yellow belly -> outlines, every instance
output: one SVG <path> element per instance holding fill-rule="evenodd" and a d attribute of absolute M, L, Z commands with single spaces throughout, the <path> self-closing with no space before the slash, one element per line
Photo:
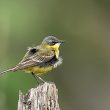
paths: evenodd
<path fill-rule="evenodd" d="M 30 67 L 22 71 L 26 71 L 24 72 L 29 73 L 40 74 L 38 75 L 46 73 L 51 70 L 52 70 L 52 66 L 48 66 L 50 67 Z"/>

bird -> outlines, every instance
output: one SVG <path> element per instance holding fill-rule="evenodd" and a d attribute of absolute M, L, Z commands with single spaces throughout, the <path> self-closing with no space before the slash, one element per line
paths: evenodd
<path fill-rule="evenodd" d="M 55 68 L 56 68 L 61 65 L 63 60 L 62 58 L 59 54 L 59 50 L 60 44 L 61 44 L 65 41 L 64 40 L 60 40 L 56 37 L 54 36 L 48 36 L 44 38 L 40 45 L 34 47 L 30 47 L 28 48 L 26 53 L 21 61 L 15 66 L 4 71 L 0 72 L 0 76 L 8 72 L 14 72 L 19 70 L 23 71 L 27 73 L 31 73 L 35 78 L 41 80 L 43 82 L 45 82 L 40 76 L 43 74 L 47 73 Z"/>

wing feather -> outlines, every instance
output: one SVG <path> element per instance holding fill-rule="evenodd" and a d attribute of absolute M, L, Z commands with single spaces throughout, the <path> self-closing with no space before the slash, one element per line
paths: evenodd
<path fill-rule="evenodd" d="M 30 55 L 30 50 L 27 52 L 23 60 L 16 66 L 20 67 L 18 68 L 22 70 L 23 69 L 34 66 L 41 65 L 43 63 L 50 61 L 55 55 L 54 51 L 45 49 L 46 50 L 37 50 L 36 53 L 35 53 L 32 55 Z"/>

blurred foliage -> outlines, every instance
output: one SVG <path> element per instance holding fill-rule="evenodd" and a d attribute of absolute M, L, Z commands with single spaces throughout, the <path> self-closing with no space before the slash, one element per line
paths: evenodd
<path fill-rule="evenodd" d="M 59 91 L 59 101 L 61 110 L 109 110 L 110 108 L 110 72 L 110 0 L 48 0 L 1 0 L 0 2 L 0 71 L 4 70 L 17 64 L 21 59 L 25 53 L 28 46 L 34 46 L 39 44 L 45 36 L 52 35 L 57 36 L 57 37 L 66 41 L 64 45 L 61 46 L 61 54 L 64 59 L 63 65 L 52 72 L 53 73 L 42 76 L 45 80 L 51 81 L 55 82 Z M 21 71 L 16 72 L 7 74 L 0 78 L 0 110 L 16 110 L 17 106 L 18 96 L 19 90 L 22 90 L 24 93 L 29 89 L 35 86 L 36 82 L 31 75 L 27 74 Z"/>

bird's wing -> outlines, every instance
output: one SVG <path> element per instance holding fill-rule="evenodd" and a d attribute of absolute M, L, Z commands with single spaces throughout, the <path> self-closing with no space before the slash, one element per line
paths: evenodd
<path fill-rule="evenodd" d="M 37 48 L 39 47 L 28 47 L 27 51 L 24 57 L 23 58 L 20 63 L 25 61 L 29 60 L 30 57 L 34 55 L 36 54 L 34 53 L 37 53 L 39 49 Z"/>
<path fill-rule="evenodd" d="M 55 55 L 54 51 L 43 49 L 45 50 L 37 50 L 35 54 L 34 52 L 33 54 L 31 52 L 32 52 L 31 48 L 30 50 L 27 54 L 27 56 L 25 56 L 23 60 L 16 66 L 20 67 L 18 68 L 22 70 L 23 69 L 37 65 L 50 61 Z M 30 54 L 31 54 L 32 54 L 31 56 Z"/>

